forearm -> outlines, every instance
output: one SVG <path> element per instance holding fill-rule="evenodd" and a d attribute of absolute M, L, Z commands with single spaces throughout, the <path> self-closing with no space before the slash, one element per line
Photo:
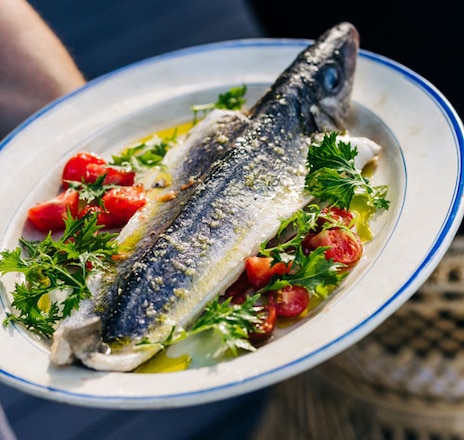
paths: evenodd
<path fill-rule="evenodd" d="M 22 0 L 0 0 L 0 138 L 33 113 L 46 104 L 62 95 L 71 91 L 84 84 L 84 79 L 71 57 L 61 42 L 26 1 Z"/>

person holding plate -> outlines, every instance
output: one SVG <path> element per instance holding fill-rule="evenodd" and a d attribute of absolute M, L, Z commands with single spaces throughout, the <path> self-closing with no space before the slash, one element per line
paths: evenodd
<path fill-rule="evenodd" d="M 84 78 L 69 53 L 58 38 L 30 5 L 25 0 L 0 0 L 0 139 L 29 116 L 51 101 L 79 87 L 85 83 Z"/>

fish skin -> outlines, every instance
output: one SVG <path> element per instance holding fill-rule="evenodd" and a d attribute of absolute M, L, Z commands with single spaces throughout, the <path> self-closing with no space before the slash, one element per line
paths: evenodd
<path fill-rule="evenodd" d="M 103 312 L 97 321 L 92 317 L 92 343 L 75 346 L 71 341 L 72 337 L 64 337 L 72 358 L 77 358 L 90 368 L 108 371 L 131 371 L 158 351 L 155 346 L 145 350 L 134 349 L 134 343 L 147 336 L 151 341 L 162 341 L 172 329 L 172 325 L 185 326 L 201 313 L 205 305 L 235 280 L 243 270 L 245 257 L 257 253 L 261 242 L 275 236 L 281 219 L 290 216 L 308 202 L 308 196 L 303 192 L 308 135 L 325 131 L 343 131 L 348 117 L 359 39 L 356 29 L 349 23 L 340 23 L 321 36 L 313 45 L 301 52 L 252 109 L 242 132 L 224 158 L 216 162 L 208 174 L 184 201 L 181 210 L 169 226 L 158 234 L 152 243 L 144 239 L 143 244 L 137 251 L 136 261 L 125 266 L 107 292 L 100 294 L 101 298 L 110 297 L 112 306 L 109 314 Z M 111 353 L 105 351 L 105 345 L 96 341 L 123 341 L 122 350 Z M 63 336 L 69 329 L 58 330 L 56 334 Z M 95 323 L 100 333 L 95 340 Z"/>
<path fill-rule="evenodd" d="M 163 160 L 163 167 L 160 172 L 150 173 L 148 177 L 143 178 L 145 187 L 157 188 L 154 200 L 149 202 L 145 207 L 137 212 L 123 229 L 119 235 L 118 241 L 122 244 L 130 240 L 133 233 L 140 235 L 140 230 L 148 231 L 142 239 L 153 240 L 153 236 L 158 236 L 173 220 L 178 214 L 198 184 L 204 179 L 215 162 L 224 157 L 229 149 L 233 147 L 233 139 L 238 137 L 249 123 L 249 119 L 243 112 L 219 109 L 215 109 L 206 116 L 202 121 L 191 128 L 183 142 L 167 152 Z M 165 199 L 169 194 L 174 194 L 173 200 Z M 170 182 L 163 183 L 167 173 Z M 144 246 L 141 242 L 137 248 L 143 250 Z M 151 221 L 156 215 L 156 223 Z"/>
<path fill-rule="evenodd" d="M 127 259 L 121 263 L 115 275 L 130 273 L 133 267 L 141 261 L 153 242 L 161 235 L 180 213 L 183 207 L 198 186 L 206 177 L 212 167 L 226 155 L 228 150 L 233 147 L 233 140 L 241 134 L 250 122 L 242 112 L 226 110 L 214 110 L 202 121 L 190 130 L 186 140 L 169 152 L 163 162 L 172 178 L 172 183 L 160 191 L 154 201 L 148 204 L 122 231 L 119 238 L 119 242 L 130 241 L 130 236 L 134 229 L 136 234 L 140 236 L 140 228 L 145 230 L 135 248 Z M 117 294 L 114 288 L 109 288 L 104 295 L 95 295 L 95 303 L 94 308 L 100 310 L 99 315 L 104 324 L 108 318 L 107 314 L 114 308 Z M 107 279 L 99 280 L 106 284 L 113 283 L 115 277 L 111 276 Z M 168 193 L 174 193 L 173 199 L 169 200 L 162 199 Z"/>
<path fill-rule="evenodd" d="M 88 287 L 93 293 L 92 298 L 81 301 L 79 308 L 63 321 L 54 333 L 50 356 L 52 363 L 56 365 L 68 365 L 92 352 L 105 353 L 107 348 L 102 342 L 102 324 L 105 320 L 105 310 L 109 313 L 116 304 L 116 296 L 107 291 L 101 294 L 102 286 L 110 284 L 114 281 L 118 273 L 130 270 L 146 247 L 145 241 L 153 240 L 170 225 L 181 210 L 183 204 L 215 163 L 227 154 L 228 149 L 233 147 L 233 139 L 238 137 L 249 123 L 247 116 L 238 111 L 215 109 L 189 131 L 185 139 L 165 154 L 162 170 L 156 170 L 143 178 L 144 184 L 149 187 L 156 187 L 156 195 L 148 198 L 148 203 L 133 216 L 118 236 L 118 241 L 125 251 L 132 251 L 130 257 L 121 263 L 118 272 L 110 274 L 99 272 L 87 280 Z M 120 361 L 123 370 L 125 364 L 133 357 L 125 354 Z M 174 199 L 166 201 L 165 197 L 170 193 L 176 194 Z M 171 181 L 164 185 L 159 181 L 167 178 Z M 137 240 L 138 244 L 134 250 L 132 243 Z M 144 355 L 150 357 L 147 351 Z M 138 359 L 141 353 L 136 353 Z M 156 222 L 152 221 L 156 216 Z"/>

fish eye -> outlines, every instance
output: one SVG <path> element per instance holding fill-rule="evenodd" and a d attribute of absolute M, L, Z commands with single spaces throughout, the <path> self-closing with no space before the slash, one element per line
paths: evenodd
<path fill-rule="evenodd" d="M 341 73 L 335 64 L 331 64 L 324 67 L 322 74 L 323 84 L 327 91 L 335 91 L 341 83 Z"/>

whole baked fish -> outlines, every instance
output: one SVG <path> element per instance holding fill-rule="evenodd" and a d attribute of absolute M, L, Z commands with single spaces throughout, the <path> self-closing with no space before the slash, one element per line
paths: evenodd
<path fill-rule="evenodd" d="M 135 347 L 136 342 L 146 336 L 152 341 L 164 341 L 174 325 L 184 327 L 200 314 L 206 304 L 235 281 L 243 270 L 245 258 L 258 252 L 260 243 L 275 236 L 282 218 L 288 217 L 309 202 L 304 190 L 308 136 L 318 132 L 344 130 L 350 107 L 350 101 L 359 43 L 358 33 L 350 23 L 342 23 L 325 32 L 314 44 L 302 51 L 251 110 L 247 121 L 240 125 L 240 136 L 230 138 L 228 152 L 209 167 L 201 180 L 176 209 L 176 216 L 158 226 L 157 216 L 132 255 L 119 269 L 116 278 L 108 282 L 96 283 L 94 297 L 80 308 L 70 319 L 64 321 L 55 333 L 51 359 L 56 365 L 65 364 L 77 359 L 90 368 L 108 371 L 131 371 L 156 353 L 157 348 L 142 349 Z"/>

